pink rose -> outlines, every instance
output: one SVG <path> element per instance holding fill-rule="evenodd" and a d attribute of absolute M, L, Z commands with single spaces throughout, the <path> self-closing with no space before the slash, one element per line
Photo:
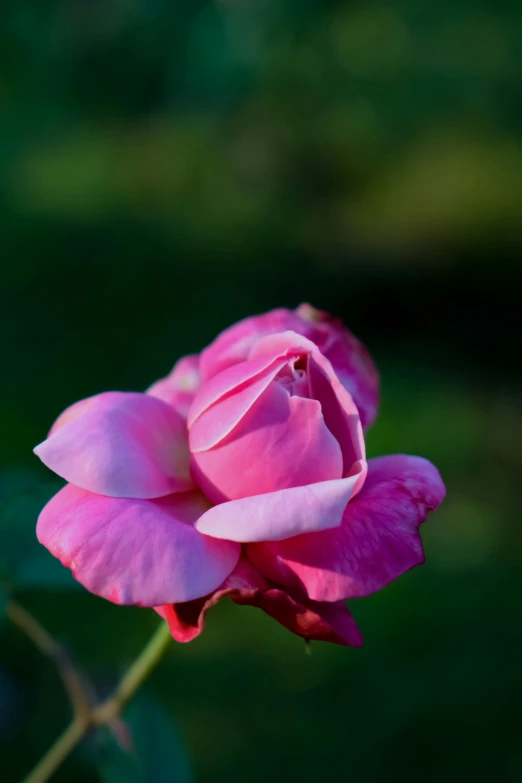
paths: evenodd
<path fill-rule="evenodd" d="M 56 421 L 47 440 L 34 449 L 45 464 L 69 482 L 44 508 L 38 520 L 37 537 L 92 592 L 116 603 L 154 607 L 167 621 L 175 639 L 189 641 L 201 632 L 207 609 L 228 594 L 235 602 L 255 605 L 300 636 L 356 646 L 362 638 L 343 600 L 372 593 L 424 560 L 418 526 L 443 498 L 445 490 L 436 468 L 421 458 L 398 455 L 366 461 L 361 419 L 368 426 L 376 416 L 378 395 L 377 373 L 366 350 L 342 325 L 306 305 L 294 312 L 279 310 L 241 322 L 223 333 L 199 356 L 184 357 L 168 377 L 154 384 L 146 394 L 109 392 L 73 404 Z"/>

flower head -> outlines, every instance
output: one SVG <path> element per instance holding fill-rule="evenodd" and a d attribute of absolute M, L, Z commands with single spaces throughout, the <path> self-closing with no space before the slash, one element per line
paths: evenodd
<path fill-rule="evenodd" d="M 207 609 L 223 597 L 256 606 L 302 637 L 357 646 L 362 638 L 343 600 L 372 593 L 424 560 L 418 526 L 443 499 L 445 491 L 436 467 L 421 458 L 399 455 L 366 460 L 363 430 L 376 418 L 378 400 L 378 374 L 364 346 L 337 321 L 305 304 L 295 311 L 278 310 L 240 322 L 221 334 L 201 355 L 181 358 L 170 375 L 154 384 L 146 393 L 107 392 L 73 404 L 57 419 L 47 440 L 34 449 L 43 462 L 69 483 L 44 507 L 36 526 L 39 539 L 92 592 L 116 603 L 154 607 L 168 622 L 174 638 L 187 642 L 200 633 Z"/>

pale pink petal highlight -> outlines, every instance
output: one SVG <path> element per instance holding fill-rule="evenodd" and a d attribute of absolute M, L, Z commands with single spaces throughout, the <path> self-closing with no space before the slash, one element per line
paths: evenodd
<path fill-rule="evenodd" d="M 193 485 L 189 472 L 189 455 L 185 421 L 162 400 L 144 394 L 121 392 L 107 392 L 80 402 L 68 409 L 57 421 L 50 436 L 34 450 L 45 465 L 67 481 L 90 491 L 114 497 L 152 498 L 190 489 Z"/>
<path fill-rule="evenodd" d="M 280 541 L 306 532 L 319 531 L 337 527 L 341 522 L 342 516 L 348 502 L 352 496 L 358 481 L 358 475 L 350 478 L 327 481 L 234 500 L 215 506 L 201 516 L 195 526 L 200 532 L 219 538 L 245 543 L 254 542 Z"/>
<path fill-rule="evenodd" d="M 94 395 L 92 396 L 78 401 L 67 407 L 58 417 L 53 424 L 49 432 L 48 438 L 63 426 L 73 421 L 83 415 L 88 409 L 92 403 L 96 400 L 99 395 Z"/>

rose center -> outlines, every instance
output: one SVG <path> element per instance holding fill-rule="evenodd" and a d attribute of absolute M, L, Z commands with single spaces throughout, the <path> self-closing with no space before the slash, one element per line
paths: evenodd
<path fill-rule="evenodd" d="M 305 368 L 306 360 L 302 357 L 297 357 L 287 363 L 283 369 L 276 376 L 275 380 L 286 389 L 290 396 L 309 397 L 310 395 L 308 380 Z"/>

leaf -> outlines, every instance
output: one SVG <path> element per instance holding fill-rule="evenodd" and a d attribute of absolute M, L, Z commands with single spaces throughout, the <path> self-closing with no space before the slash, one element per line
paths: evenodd
<path fill-rule="evenodd" d="M 124 716 L 125 722 L 124 744 L 129 746 L 125 751 L 116 741 L 113 736 L 109 736 L 102 750 L 99 766 L 102 783 L 190 783 L 193 779 L 191 764 L 186 750 L 178 731 L 171 718 L 156 701 L 146 694 L 139 694 L 128 708 Z"/>
<path fill-rule="evenodd" d="M 12 471 L 0 476 L 0 583 L 13 588 L 28 587 L 76 587 L 77 583 L 68 569 L 64 568 L 36 539 L 36 521 L 41 510 L 47 502 L 62 486 L 59 482 L 52 480 L 43 480 L 38 476 L 28 472 Z"/>

